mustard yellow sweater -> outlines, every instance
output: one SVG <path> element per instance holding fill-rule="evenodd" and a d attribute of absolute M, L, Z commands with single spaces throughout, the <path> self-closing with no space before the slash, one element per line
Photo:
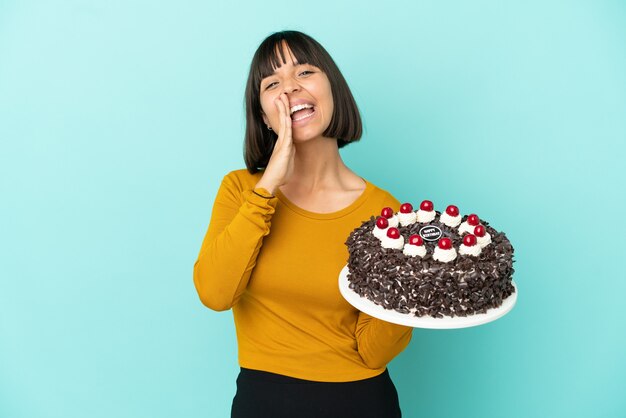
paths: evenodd
<path fill-rule="evenodd" d="M 375 376 L 383 372 L 387 364 L 406 347 L 412 337 L 412 328 L 393 324 L 374 318 L 354 308 L 343 299 L 338 288 L 338 273 L 347 262 L 348 252 L 344 243 L 352 230 L 388 205 L 397 211 L 400 204 L 391 194 L 366 181 L 366 188 L 362 195 L 349 206 L 337 212 L 321 214 L 308 211 L 294 205 L 277 188 L 275 197 L 265 198 L 253 193 L 269 196 L 267 189 L 253 189 L 263 173 L 251 174 L 244 169 L 230 172 L 224 177 L 215 199 L 210 223 L 194 266 L 194 283 L 202 304 L 218 312 L 232 308 L 237 334 L 240 366 L 315 381 L 337 382 L 359 380 Z"/>

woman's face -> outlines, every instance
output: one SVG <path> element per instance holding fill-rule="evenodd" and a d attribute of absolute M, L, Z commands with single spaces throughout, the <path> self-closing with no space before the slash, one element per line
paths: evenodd
<path fill-rule="evenodd" d="M 334 110 L 334 106 L 329 79 L 321 69 L 309 64 L 299 64 L 292 59 L 291 52 L 283 42 L 283 51 L 287 61 L 275 70 L 274 74 L 262 79 L 260 86 L 260 96 L 263 119 L 266 125 L 270 125 L 275 133 L 279 133 L 280 123 L 279 118 L 280 114 L 276 102 L 281 94 L 285 93 L 289 103 L 288 111 L 291 115 L 292 123 L 292 137 L 294 141 L 303 141 L 308 139 L 320 137 L 329 125 Z M 312 105 L 312 108 L 305 108 L 294 113 L 294 106 L 302 104 Z"/>

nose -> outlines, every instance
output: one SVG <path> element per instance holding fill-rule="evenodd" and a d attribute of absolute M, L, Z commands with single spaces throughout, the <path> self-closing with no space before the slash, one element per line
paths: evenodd
<path fill-rule="evenodd" d="M 297 81 L 291 78 L 287 78 L 283 84 L 285 93 L 290 93 L 299 89 L 299 85 Z"/>

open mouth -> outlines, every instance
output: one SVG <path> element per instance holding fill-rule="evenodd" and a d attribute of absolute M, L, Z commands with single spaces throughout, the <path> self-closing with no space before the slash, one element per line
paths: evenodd
<path fill-rule="evenodd" d="M 291 112 L 291 119 L 295 122 L 307 119 L 311 117 L 315 112 L 315 106 L 308 104 L 294 106 L 295 111 Z"/>

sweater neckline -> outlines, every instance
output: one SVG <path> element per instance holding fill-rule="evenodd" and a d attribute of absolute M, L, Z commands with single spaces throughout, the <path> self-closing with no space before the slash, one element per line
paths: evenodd
<path fill-rule="evenodd" d="M 350 213 L 363 204 L 374 189 L 374 185 L 362 177 L 360 178 L 365 182 L 366 186 L 364 190 L 355 201 L 354 201 L 349 205 L 335 212 L 324 213 L 320 213 L 309 211 L 298 206 L 287 198 L 278 188 L 275 190 L 275 194 L 282 203 L 291 210 L 303 216 L 314 219 L 326 220 L 339 218 Z"/>

